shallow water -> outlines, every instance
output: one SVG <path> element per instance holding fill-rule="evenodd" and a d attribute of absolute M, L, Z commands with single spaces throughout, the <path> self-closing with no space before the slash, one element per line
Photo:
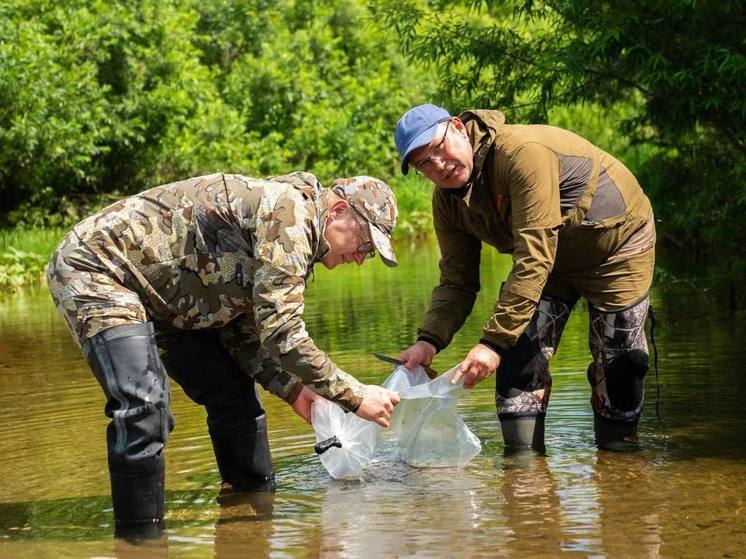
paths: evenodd
<path fill-rule="evenodd" d="M 505 456 L 494 412 L 494 378 L 480 385 L 459 403 L 467 424 L 484 443 L 482 453 L 463 470 L 442 469 L 418 470 L 398 463 L 379 463 L 367 471 L 362 482 L 332 481 L 312 452 L 313 432 L 280 400 L 265 396 L 279 490 L 274 497 L 221 505 L 216 502 L 219 482 L 202 409 L 188 401 L 172 382 L 176 428 L 167 447 L 167 538 L 156 546 L 137 548 L 112 540 L 102 395 L 43 288 L 0 298 L 0 557 L 416 557 L 740 557 L 746 555 L 746 420 L 744 362 L 746 355 L 746 330 L 742 314 L 732 317 L 720 311 L 717 299 L 652 293 L 657 315 L 662 422 L 656 417 L 656 375 L 647 376 L 647 402 L 640 428 L 641 451 L 628 454 L 599 451 L 594 447 L 589 388 L 584 373 L 588 363 L 587 312 L 577 305 L 552 364 L 554 383 L 547 423 L 547 455 Z M 395 355 L 412 341 L 437 275 L 437 250 L 430 244 L 400 250 L 401 267 L 391 271 L 378 262 L 330 271 L 319 269 L 307 292 L 306 320 L 311 335 L 341 366 L 367 382 L 381 382 L 392 369 L 369 355 L 374 351 Z M 482 293 L 466 326 L 433 365 L 443 372 L 457 362 L 476 340 L 510 261 L 486 250 Z"/>

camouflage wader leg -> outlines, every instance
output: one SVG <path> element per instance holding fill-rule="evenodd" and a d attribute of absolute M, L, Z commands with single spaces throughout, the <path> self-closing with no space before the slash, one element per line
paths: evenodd
<path fill-rule="evenodd" d="M 205 408 L 207 412 L 207 424 L 222 481 L 238 491 L 261 491 L 274 490 L 274 476 L 269 446 L 266 417 L 257 394 L 254 380 L 243 372 L 221 343 L 221 332 L 214 329 L 187 331 L 169 330 L 159 331 L 158 339 L 162 352 L 162 358 L 171 377 L 181 385 L 188 397 Z"/>
<path fill-rule="evenodd" d="M 515 346 L 504 354 L 497 374 L 496 397 L 497 410 L 506 449 L 533 448 L 537 450 L 544 450 L 544 422 L 551 389 L 551 380 L 548 361 L 555 352 L 572 307 L 560 299 L 544 294 L 540 300 L 536 310 L 529 324 Z"/>
<path fill-rule="evenodd" d="M 163 450 L 174 424 L 170 411 L 170 394 L 166 372 L 158 355 L 152 322 L 111 327 L 83 342 L 82 349 L 89 365 L 107 397 L 105 413 L 111 420 L 107 428 L 108 461 L 115 521 L 115 536 L 136 539 L 158 537 L 163 529 L 165 463 Z"/>
<path fill-rule="evenodd" d="M 594 425 L 597 444 L 603 448 L 615 448 L 621 444 L 634 442 L 644 399 L 644 378 L 648 369 L 648 350 L 644 328 L 649 306 L 649 297 L 627 309 L 615 312 L 603 312 L 590 305 L 590 329 L 589 342 L 593 360 L 588 369 L 588 378 L 592 388 L 591 402 L 594 412 Z"/>

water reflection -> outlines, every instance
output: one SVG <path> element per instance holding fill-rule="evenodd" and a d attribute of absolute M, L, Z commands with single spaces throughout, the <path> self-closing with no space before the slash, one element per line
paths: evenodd
<path fill-rule="evenodd" d="M 273 516 L 275 493 L 232 493 L 228 492 L 218 495 L 219 511 L 219 517 L 215 524 L 214 558 L 223 559 L 241 556 L 250 550 L 253 557 L 260 558 L 270 557 L 270 544 L 273 534 Z"/>
<path fill-rule="evenodd" d="M 739 315 L 734 320 L 692 299 L 670 298 L 657 291 L 652 298 L 661 324 L 657 332 L 664 425 L 654 417 L 655 376 L 648 376 L 646 407 L 640 425 L 641 451 L 630 455 L 596 451 L 589 391 L 584 372 L 588 362 L 587 320 L 582 311 L 572 314 L 559 353 L 553 359 L 553 393 L 547 419 L 546 455 L 504 456 L 495 414 L 492 381 L 482 384 L 460 402 L 459 408 L 471 430 L 484 442 L 483 453 L 463 470 L 419 470 L 395 463 L 377 463 L 358 484 L 331 481 L 311 451 L 315 438 L 286 405 L 268 396 L 264 399 L 279 487 L 270 502 L 219 502 L 219 481 L 202 409 L 187 400 L 175 384 L 173 410 L 177 424 L 167 450 L 167 538 L 149 552 L 181 557 L 344 557 L 348 556 L 501 557 L 550 557 L 555 556 L 632 557 L 741 556 L 746 545 L 746 496 L 741 486 L 746 473 L 746 377 L 740 373 L 746 353 L 746 324 Z M 101 393 L 43 290 L 29 290 L 0 301 L 0 557 L 51 556 L 126 556 L 140 551 L 112 541 Z M 342 366 L 367 382 L 381 382 L 391 370 L 370 355 L 373 350 L 394 355 L 412 342 L 437 273 L 435 246 L 429 245 L 400 255 L 401 267 L 392 271 L 376 263 L 335 271 L 336 280 L 321 269 L 309 288 L 306 313 L 309 332 Z M 487 252 L 476 309 L 450 348 L 437 357 L 435 368 L 446 370 L 466 353 L 478 335 L 509 262 Z"/>

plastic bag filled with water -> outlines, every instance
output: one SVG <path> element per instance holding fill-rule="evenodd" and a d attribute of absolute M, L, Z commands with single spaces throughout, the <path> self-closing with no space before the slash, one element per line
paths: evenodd
<path fill-rule="evenodd" d="M 465 393 L 462 382 L 451 384 L 455 368 L 431 381 L 420 366 L 411 372 L 400 365 L 381 386 L 399 393 L 401 401 L 394 409 L 389 430 L 382 429 L 374 423 L 362 419 L 325 400 L 314 402 L 312 409 L 312 422 L 318 443 L 322 447 L 321 462 L 334 479 L 353 479 L 359 477 L 363 469 L 375 457 L 384 461 L 388 456 L 380 456 L 382 450 L 393 453 L 394 457 L 417 467 L 462 467 L 481 451 L 480 441 L 469 429 L 459 415 L 457 409 L 457 399 Z"/>
<path fill-rule="evenodd" d="M 400 393 L 401 400 L 394 410 L 391 420 L 391 427 L 388 431 L 382 430 L 381 437 L 395 439 L 398 458 L 415 467 L 463 467 L 481 451 L 481 442 L 470 430 L 458 413 L 456 400 L 466 392 L 461 381 L 455 384 L 450 383 L 456 367 L 431 381 L 420 367 L 412 373 L 400 365 L 382 386 Z"/>
<path fill-rule="evenodd" d="M 311 410 L 311 418 L 317 441 L 316 450 L 319 454 L 322 463 L 332 477 L 336 479 L 352 479 L 359 476 L 364 466 L 370 462 L 376 450 L 378 432 L 381 428 L 375 423 L 363 419 L 352 413 L 346 412 L 339 406 L 327 400 L 321 398 L 313 402 Z"/>

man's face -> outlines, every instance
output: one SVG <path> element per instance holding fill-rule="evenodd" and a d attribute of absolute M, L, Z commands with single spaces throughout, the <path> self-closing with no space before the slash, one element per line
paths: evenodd
<path fill-rule="evenodd" d="M 465 185 L 470 178 L 473 167 L 473 156 L 472 147 L 463 124 L 457 117 L 439 124 L 434 137 L 429 144 L 411 152 L 408 159 L 410 165 L 438 186 L 442 188 L 459 188 Z"/>
<path fill-rule="evenodd" d="M 336 213 L 333 205 L 330 217 L 325 229 L 324 236 L 329 245 L 329 251 L 321 258 L 321 262 L 327 269 L 332 269 L 339 265 L 353 262 L 360 265 L 369 257 L 374 256 L 374 247 L 369 237 L 369 231 L 366 224 L 361 223 L 361 219 L 355 217 L 351 211 Z"/>

